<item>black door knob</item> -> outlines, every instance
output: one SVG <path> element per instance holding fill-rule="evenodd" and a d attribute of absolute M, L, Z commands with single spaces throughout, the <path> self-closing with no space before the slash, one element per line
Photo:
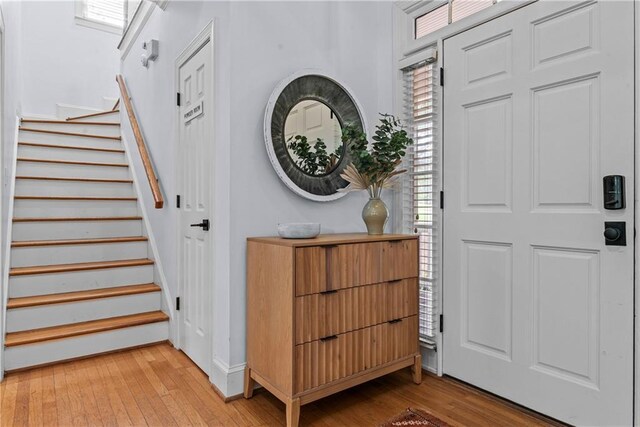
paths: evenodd
<path fill-rule="evenodd" d="M 619 239 L 621 234 L 620 230 L 614 228 L 608 227 L 610 228 L 606 228 L 604 232 L 604 236 L 607 241 L 615 241 Z"/>

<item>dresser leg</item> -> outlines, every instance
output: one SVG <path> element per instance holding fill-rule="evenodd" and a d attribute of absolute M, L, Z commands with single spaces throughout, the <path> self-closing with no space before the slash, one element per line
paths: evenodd
<path fill-rule="evenodd" d="M 416 355 L 414 359 L 414 364 L 412 368 L 412 372 L 413 382 L 416 384 L 421 384 L 422 380 L 422 356 L 420 355 Z"/>
<path fill-rule="evenodd" d="M 291 400 L 286 403 L 286 427 L 298 427 L 299 422 L 300 410 L 300 398 L 295 399 Z"/>
<path fill-rule="evenodd" d="M 244 396 L 247 400 L 253 396 L 254 387 L 255 385 L 255 381 L 251 378 L 251 369 L 247 366 L 245 367 L 244 376 Z"/>

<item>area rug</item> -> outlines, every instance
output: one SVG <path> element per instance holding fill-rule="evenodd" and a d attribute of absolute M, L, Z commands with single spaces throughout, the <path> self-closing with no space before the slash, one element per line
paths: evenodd
<path fill-rule="evenodd" d="M 408 408 L 400 414 L 379 425 L 379 427 L 401 427 L 408 426 L 443 427 L 450 427 L 449 424 L 430 414 L 420 409 Z"/>

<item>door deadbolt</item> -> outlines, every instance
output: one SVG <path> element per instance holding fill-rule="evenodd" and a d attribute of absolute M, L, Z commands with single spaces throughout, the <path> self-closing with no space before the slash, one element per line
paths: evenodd
<path fill-rule="evenodd" d="M 614 246 L 626 246 L 626 222 L 605 222 L 604 236 L 605 240 L 605 245 Z"/>
<path fill-rule="evenodd" d="M 210 227 L 210 221 L 207 219 L 203 219 L 201 223 L 192 224 L 189 226 L 194 227 L 200 227 L 205 231 L 209 231 Z"/>

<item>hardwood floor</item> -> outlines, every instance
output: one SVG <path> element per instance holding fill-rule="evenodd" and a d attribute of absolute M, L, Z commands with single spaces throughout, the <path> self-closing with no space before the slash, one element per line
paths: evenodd
<path fill-rule="evenodd" d="M 210 385 L 205 375 L 183 354 L 168 344 L 167 343 L 9 374 L 0 385 L 0 425 L 5 426 L 91 426 L 142 425 L 163 426 L 212 425 L 225 426 L 283 426 L 285 419 L 285 405 L 264 390 L 258 390 L 250 401 L 241 398 L 225 404 Z M 553 425 L 539 417 L 452 380 L 425 375 L 421 386 L 413 384 L 408 369 L 301 407 L 301 426 L 375 426 L 409 407 L 422 408 L 453 425 L 476 426 L 530 426 Z"/>

